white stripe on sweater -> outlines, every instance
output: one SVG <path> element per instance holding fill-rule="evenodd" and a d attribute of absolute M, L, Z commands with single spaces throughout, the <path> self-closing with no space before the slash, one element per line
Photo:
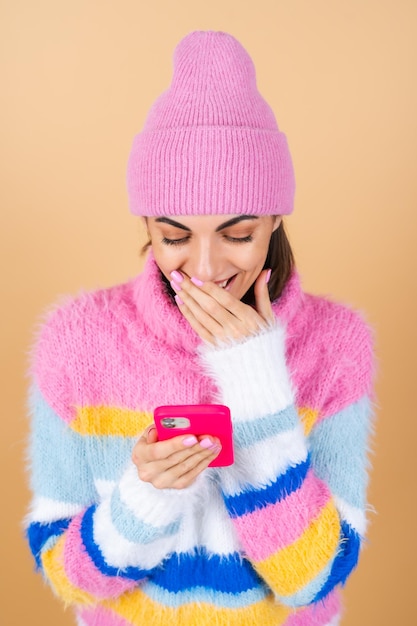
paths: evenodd
<path fill-rule="evenodd" d="M 71 503 L 65 502 L 44 497 L 35 497 L 31 505 L 31 508 L 26 518 L 27 523 L 35 522 L 48 523 L 62 519 L 71 518 L 73 517 L 85 509 L 85 504 Z"/>
<path fill-rule="evenodd" d="M 220 469 L 222 487 L 227 495 L 234 495 L 241 492 L 243 486 L 249 484 L 256 488 L 270 484 L 287 471 L 290 466 L 292 467 L 306 460 L 308 454 L 301 424 L 297 427 L 261 441 L 248 448 L 235 450 L 235 462 L 233 466 Z"/>
<path fill-rule="evenodd" d="M 239 545 L 233 525 L 227 514 L 222 496 L 219 491 L 219 487 L 212 479 L 212 474 L 206 470 L 201 476 L 199 488 L 194 497 L 187 504 L 185 498 L 179 497 L 179 501 L 183 504 L 181 525 L 177 534 L 158 539 L 148 544 L 139 544 L 129 541 L 120 534 L 111 521 L 110 501 L 103 502 L 97 509 L 94 516 L 94 541 L 99 547 L 107 563 L 114 567 L 124 568 L 130 566 L 139 567 L 143 569 L 150 569 L 156 566 L 168 555 L 173 552 L 192 552 L 195 548 L 204 547 L 207 551 L 215 554 L 228 555 L 240 550 Z"/>
<path fill-rule="evenodd" d="M 285 360 L 285 331 L 281 326 L 275 325 L 268 330 L 250 338 L 243 342 L 221 347 L 214 348 L 205 344 L 200 349 L 200 357 L 204 367 L 214 380 L 220 391 L 220 401 L 230 408 L 234 421 L 243 421 L 276 413 L 283 410 L 293 403 L 293 394 Z"/>
<path fill-rule="evenodd" d="M 349 524 L 361 537 L 365 537 L 367 526 L 367 521 L 365 513 L 363 510 L 353 506 L 348 503 L 338 496 L 334 496 L 335 505 L 342 519 L 346 520 Z"/>

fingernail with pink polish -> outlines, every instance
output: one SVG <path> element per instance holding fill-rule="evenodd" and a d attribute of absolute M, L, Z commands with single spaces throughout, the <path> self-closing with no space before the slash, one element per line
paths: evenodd
<path fill-rule="evenodd" d="M 265 282 L 267 285 L 269 281 L 271 276 L 272 270 L 270 269 L 269 268 L 265 278 Z"/>
<path fill-rule="evenodd" d="M 180 283 L 182 282 L 184 277 L 183 277 L 181 273 L 175 270 L 170 273 L 171 278 L 178 283 Z"/>
<path fill-rule="evenodd" d="M 174 291 L 181 291 L 181 287 L 176 281 L 172 280 L 170 283 L 171 286 Z"/>
<path fill-rule="evenodd" d="M 198 440 L 197 439 L 194 435 L 192 435 L 185 438 L 184 438 L 182 442 L 184 446 L 189 447 L 190 447 L 196 444 Z"/>
<path fill-rule="evenodd" d="M 183 304 L 183 302 L 180 297 L 176 294 L 174 297 L 175 300 L 178 306 L 184 305 Z"/>
<path fill-rule="evenodd" d="M 199 442 L 201 447 L 205 448 L 206 449 L 214 449 L 219 446 L 218 445 L 207 438 L 205 438 Z"/>
<path fill-rule="evenodd" d="M 191 279 L 190 279 L 193 284 L 199 287 L 203 286 L 203 281 L 202 281 L 196 277 L 191 277 Z"/>

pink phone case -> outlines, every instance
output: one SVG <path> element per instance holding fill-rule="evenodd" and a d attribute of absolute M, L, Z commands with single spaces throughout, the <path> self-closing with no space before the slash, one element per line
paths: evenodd
<path fill-rule="evenodd" d="M 198 405 L 170 405 L 157 407 L 154 412 L 154 418 L 159 440 L 163 440 L 182 435 L 192 434 L 197 436 L 202 435 L 210 435 L 216 437 L 221 441 L 222 449 L 216 458 L 210 463 L 211 467 L 232 465 L 234 460 L 232 426 L 230 410 L 227 406 L 216 404 L 202 404 Z"/>

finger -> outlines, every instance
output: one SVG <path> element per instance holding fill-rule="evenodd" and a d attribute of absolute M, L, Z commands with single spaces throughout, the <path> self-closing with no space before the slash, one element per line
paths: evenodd
<path fill-rule="evenodd" d="M 177 478 L 174 484 L 174 489 L 182 489 L 187 487 L 191 485 L 202 472 L 207 469 L 211 462 L 215 459 L 219 452 L 211 454 L 211 456 L 203 460 L 193 468 L 193 469 Z"/>
<path fill-rule="evenodd" d="M 178 307 L 185 318 L 196 333 L 200 336 L 203 341 L 210 343 L 215 343 L 216 339 L 214 334 L 196 318 L 189 307 L 183 301 L 179 302 L 176 297 Z"/>
<path fill-rule="evenodd" d="M 190 279 L 185 278 L 179 286 L 174 280 L 171 284 L 176 293 L 176 301 L 179 306 L 186 305 L 191 314 L 206 328 L 213 334 L 216 334 L 220 327 L 225 325 L 226 317 L 231 315 L 224 303 L 219 301 L 221 289 L 213 284 L 214 293 L 208 293 L 208 283 L 204 284 L 205 289 L 192 283 Z"/>
<path fill-rule="evenodd" d="M 152 463 L 160 463 L 159 467 L 163 470 L 171 466 L 179 463 L 196 453 L 207 448 L 207 446 L 201 445 L 196 437 L 192 435 L 181 435 L 162 441 L 148 442 L 144 436 L 141 437 L 135 446 L 133 452 L 134 461 L 137 466 Z M 151 427 L 145 431 L 148 437 L 155 437 L 156 429 L 154 431 Z M 211 440 L 210 444 L 216 445 L 215 440 Z"/>
<path fill-rule="evenodd" d="M 212 449 L 208 449 L 197 451 L 194 455 L 158 474 L 152 482 L 155 487 L 160 488 L 169 488 L 182 489 L 192 484 L 199 474 L 206 469 L 209 465 L 220 452 L 220 447 Z"/>
<path fill-rule="evenodd" d="M 270 270 L 263 270 L 258 277 L 254 284 L 255 304 L 256 309 L 260 316 L 268 323 L 273 321 L 274 317 L 267 284 L 270 274 Z"/>
<path fill-rule="evenodd" d="M 189 279 L 183 279 L 179 295 L 180 301 L 176 298 L 180 309 L 193 327 L 203 339 L 212 341 L 211 337 L 207 337 L 202 329 L 206 329 L 210 335 L 217 339 L 237 339 L 251 334 L 257 331 L 262 321 L 256 311 L 210 281 L 197 288 Z M 174 288 L 178 289 L 179 285 L 174 284 Z"/>
<path fill-rule="evenodd" d="M 217 314 L 225 309 L 231 312 L 233 307 L 240 302 L 223 289 L 214 283 L 210 282 L 203 283 L 196 278 L 190 278 L 187 276 L 181 277 L 181 283 L 176 280 L 171 281 L 171 286 L 177 294 L 179 299 L 189 304 L 193 301 L 209 314 L 216 320 Z M 179 273 L 175 271 L 170 274 L 178 279 Z M 216 306 L 218 304 L 222 305 L 220 307 Z"/>
<path fill-rule="evenodd" d="M 156 443 L 158 440 L 158 436 L 156 428 L 153 424 L 148 428 L 147 433 L 146 440 L 148 444 Z"/>
<path fill-rule="evenodd" d="M 166 488 L 181 488 L 182 483 L 195 478 L 218 454 L 221 448 L 217 446 L 209 448 L 197 444 L 185 455 L 178 452 L 165 459 L 147 463 L 138 466 L 138 474 L 143 481 L 152 483 L 156 487 L 161 489 Z M 182 477 L 185 477 L 182 482 Z"/>
<path fill-rule="evenodd" d="M 181 309 L 184 315 L 194 329 L 200 336 L 204 340 L 213 343 L 232 340 L 237 340 L 248 333 L 247 328 L 243 322 L 237 318 L 231 313 L 223 308 L 213 300 L 209 307 L 209 311 L 202 308 L 199 303 L 189 299 L 185 308 Z"/>
<path fill-rule="evenodd" d="M 152 443 L 157 440 L 157 435 L 155 440 L 155 434 L 152 434 L 152 431 L 156 430 L 155 424 L 151 422 L 145 429 L 140 436 L 141 437 L 139 438 L 148 443 Z"/>
<path fill-rule="evenodd" d="M 201 463 L 209 459 L 207 463 L 211 462 L 211 459 L 219 453 L 221 446 L 218 444 L 214 444 L 207 438 L 198 443 L 193 449 L 192 454 L 183 459 L 179 454 L 173 456 L 168 459 L 169 461 L 175 463 L 167 469 L 167 473 L 172 473 L 175 477 L 179 477 L 191 471 Z M 203 444 L 207 441 L 207 445 Z"/>
<path fill-rule="evenodd" d="M 218 450 L 220 446 L 220 441 L 216 438 L 207 435 L 196 437 L 194 435 L 186 437 L 183 441 L 183 447 L 186 446 L 185 449 L 179 450 L 170 455 L 166 460 L 171 466 L 178 465 L 185 463 L 194 464 L 199 462 L 197 456 L 205 457 L 206 455 Z M 188 447 L 188 442 L 192 440 L 196 443 Z"/>
<path fill-rule="evenodd" d="M 260 316 L 258 311 L 251 306 L 244 303 L 236 298 L 231 294 L 213 283 L 208 283 L 204 285 L 204 291 L 215 299 L 220 307 L 220 311 L 225 310 L 229 315 L 218 318 L 224 327 L 234 329 L 240 333 L 245 329 L 246 335 L 256 333 L 263 324 L 263 320 Z M 213 307 L 213 312 L 218 310 Z"/>
<path fill-rule="evenodd" d="M 147 463 L 165 459 L 167 458 L 177 450 L 187 450 L 182 441 L 185 437 L 178 437 L 174 439 L 159 442 L 158 440 L 156 428 L 152 423 L 144 431 L 135 445 L 132 451 L 132 459 L 137 467 L 141 466 Z M 197 442 L 194 441 L 192 445 L 193 445 Z"/>

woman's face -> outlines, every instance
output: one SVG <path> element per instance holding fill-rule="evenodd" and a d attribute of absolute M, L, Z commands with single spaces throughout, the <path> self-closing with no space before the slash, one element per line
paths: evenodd
<path fill-rule="evenodd" d="M 228 290 L 233 295 L 240 300 L 252 285 L 262 270 L 267 256 L 271 234 L 279 225 L 281 220 L 279 216 L 218 215 L 214 216 L 197 216 L 145 218 L 146 226 L 150 237 L 153 253 L 158 266 L 167 279 L 171 280 L 170 273 L 174 270 L 182 272 L 189 277 L 195 277 L 204 282 L 211 281 Z"/>

